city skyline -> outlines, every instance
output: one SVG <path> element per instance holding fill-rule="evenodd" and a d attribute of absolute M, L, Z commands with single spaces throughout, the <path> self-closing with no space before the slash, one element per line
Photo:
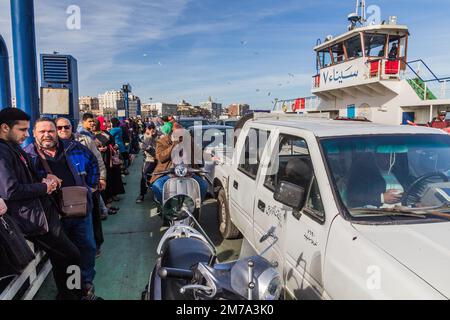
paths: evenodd
<path fill-rule="evenodd" d="M 132 0 L 126 3 L 116 0 L 106 3 L 93 3 L 89 1 L 44 0 L 35 2 L 37 52 L 42 53 L 57 52 L 73 55 L 78 61 L 79 68 L 80 96 L 96 96 L 100 93 L 129 82 L 144 104 L 150 101 L 178 102 L 183 99 L 200 103 L 210 96 L 224 105 L 235 103 L 247 103 L 256 109 L 271 108 L 274 98 L 285 99 L 310 96 L 312 76 L 315 72 L 315 57 L 312 49 L 318 38 L 323 39 L 330 34 L 335 36 L 345 31 L 348 24 L 346 20 L 347 14 L 354 10 L 354 1 L 294 1 L 256 0 L 219 2 L 179 0 L 149 1 Z M 368 1 L 367 5 L 376 5 L 380 7 L 382 20 L 396 14 L 399 24 L 409 25 L 412 36 L 409 47 L 409 59 L 423 58 L 438 75 L 450 75 L 450 66 L 447 61 L 446 53 L 450 46 L 448 31 L 449 23 L 446 14 L 450 8 L 450 3 L 442 1 L 381 1 Z M 12 56 L 9 1 L 0 0 L 0 28 Z M 73 4 L 80 9 L 80 30 L 69 30 L 66 25 L 71 13 L 66 10 Z M 12 73 L 13 58 L 10 62 Z"/>

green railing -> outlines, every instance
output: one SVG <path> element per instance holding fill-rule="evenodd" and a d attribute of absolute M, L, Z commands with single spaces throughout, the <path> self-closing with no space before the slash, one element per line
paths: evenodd
<path fill-rule="evenodd" d="M 414 79 L 409 79 L 407 80 L 408 82 L 417 94 L 422 100 L 436 100 L 437 98 L 433 93 L 427 86 L 427 85 L 424 81 L 419 78 L 412 78 Z"/>

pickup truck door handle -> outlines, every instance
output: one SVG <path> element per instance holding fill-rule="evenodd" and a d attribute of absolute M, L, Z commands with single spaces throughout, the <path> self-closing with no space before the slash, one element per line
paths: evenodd
<path fill-rule="evenodd" d="M 234 189 L 238 190 L 239 186 L 238 182 L 234 181 L 233 184 Z"/>
<path fill-rule="evenodd" d="M 260 200 L 258 202 L 258 209 L 263 212 L 265 212 L 266 205 L 265 204 L 265 203 Z"/>

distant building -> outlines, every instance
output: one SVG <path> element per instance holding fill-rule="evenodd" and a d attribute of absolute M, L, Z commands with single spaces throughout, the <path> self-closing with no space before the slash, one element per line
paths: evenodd
<path fill-rule="evenodd" d="M 137 111 L 140 106 L 141 102 L 139 97 L 138 96 L 130 95 L 129 98 L 129 117 L 137 117 Z"/>
<path fill-rule="evenodd" d="M 159 102 L 155 103 L 145 104 L 142 105 L 142 116 L 145 117 L 153 116 L 172 115 L 176 115 L 178 106 L 177 104 L 174 104 Z"/>
<path fill-rule="evenodd" d="M 219 118 L 222 113 L 222 104 L 214 102 L 213 102 L 211 97 L 209 97 L 208 101 L 203 103 L 202 102 L 200 106 L 203 110 L 204 109 L 208 110 L 211 115 L 216 118 Z"/>
<path fill-rule="evenodd" d="M 104 108 L 105 109 L 112 109 L 117 111 L 124 101 L 124 95 L 122 91 L 121 91 L 115 90 L 117 91 L 108 91 L 103 94 L 98 95 L 99 104 L 99 108 L 102 113 L 105 114 Z M 107 110 L 107 113 L 110 113 L 110 110 Z"/>
<path fill-rule="evenodd" d="M 231 117 L 237 117 L 242 116 L 247 113 L 250 109 L 250 106 L 247 104 L 231 104 L 228 108 L 228 116 Z"/>
<path fill-rule="evenodd" d="M 96 97 L 87 96 L 83 96 L 79 98 L 79 107 L 80 111 L 85 112 L 90 112 L 94 114 L 95 115 L 100 115 L 101 113 L 99 105 L 99 99 Z"/>

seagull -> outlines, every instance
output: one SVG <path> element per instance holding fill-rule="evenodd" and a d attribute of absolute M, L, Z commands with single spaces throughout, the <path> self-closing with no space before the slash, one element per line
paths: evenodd
<path fill-rule="evenodd" d="M 260 92 L 260 89 L 256 89 L 256 92 Z"/>
<path fill-rule="evenodd" d="M 254 52 L 254 55 L 259 55 L 259 52 Z"/>
<path fill-rule="evenodd" d="M 160 62 L 157 63 L 161 66 L 162 66 L 164 65 Z"/>
<path fill-rule="evenodd" d="M 269 91 L 268 96 L 271 96 L 271 92 L 270 93 Z"/>
<path fill-rule="evenodd" d="M 243 40 L 239 42 L 242 44 L 240 45 L 246 45 L 247 43 L 248 42 Z"/>
<path fill-rule="evenodd" d="M 144 52 L 143 57 L 147 57 L 148 55 L 149 54 L 145 53 Z"/>
<path fill-rule="evenodd" d="M 291 77 L 294 77 L 294 74 L 290 73 L 287 74 Z"/>

